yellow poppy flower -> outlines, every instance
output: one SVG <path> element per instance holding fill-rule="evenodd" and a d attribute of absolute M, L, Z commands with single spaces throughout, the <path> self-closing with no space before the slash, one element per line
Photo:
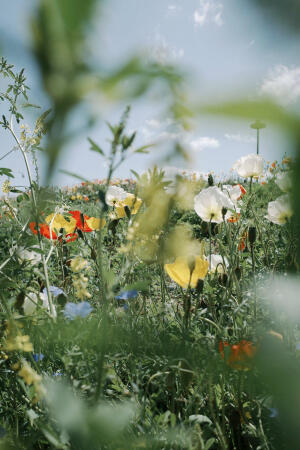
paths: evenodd
<path fill-rule="evenodd" d="M 93 230 L 97 230 L 102 229 L 105 225 L 107 220 L 93 217 L 91 217 L 87 219 L 86 218 L 86 222 L 87 226 Z"/>
<path fill-rule="evenodd" d="M 190 269 L 187 259 L 182 257 L 177 257 L 174 263 L 166 264 L 164 266 L 166 271 L 172 280 L 182 287 L 187 288 L 190 284 L 191 288 L 195 288 L 199 279 L 204 279 L 208 271 L 209 263 L 203 259 L 199 256 L 195 256 L 194 260 L 195 266 L 193 270 L 191 276 Z"/>
<path fill-rule="evenodd" d="M 58 231 L 62 228 L 66 231 L 66 235 L 67 234 L 73 233 L 76 227 L 76 221 L 73 217 L 66 219 L 63 215 L 59 214 L 52 213 L 46 217 L 46 221 L 49 226 L 51 222 L 51 227 L 52 229 L 56 229 Z"/>
<path fill-rule="evenodd" d="M 128 206 L 132 215 L 138 214 L 137 213 L 142 203 L 142 200 L 134 195 L 135 194 L 128 193 L 126 198 L 122 201 L 118 202 L 115 208 L 115 213 L 116 211 L 117 218 L 122 218 L 126 216 L 125 207 L 126 206 Z"/>

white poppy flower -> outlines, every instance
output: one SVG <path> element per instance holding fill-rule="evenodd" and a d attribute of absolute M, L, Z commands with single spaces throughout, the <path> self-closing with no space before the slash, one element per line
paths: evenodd
<path fill-rule="evenodd" d="M 125 200 L 127 196 L 127 192 L 123 189 L 120 187 L 114 186 L 110 186 L 107 190 L 105 199 L 107 204 L 111 206 L 115 206 L 116 204 L 121 203 Z"/>
<path fill-rule="evenodd" d="M 212 255 L 206 257 L 207 261 L 209 261 L 210 265 L 209 271 L 213 272 L 224 273 L 226 268 L 228 265 L 229 264 L 227 258 L 222 259 L 224 258 L 220 255 L 216 254 L 210 254 Z"/>
<path fill-rule="evenodd" d="M 263 175 L 263 171 L 264 161 L 262 157 L 258 155 L 254 154 L 250 154 L 248 155 L 243 157 L 238 160 L 233 166 L 233 168 L 238 174 L 239 175 L 244 178 L 251 177 L 258 177 L 262 175 Z"/>
<path fill-rule="evenodd" d="M 194 199 L 194 209 L 201 219 L 207 222 L 221 223 L 223 220 L 223 216 L 222 212 L 223 208 L 230 209 L 234 209 L 234 203 L 229 199 L 228 195 L 223 192 L 216 186 L 212 186 L 201 191 Z M 225 221 L 231 216 L 231 212 L 228 210 L 225 216 Z"/>
<path fill-rule="evenodd" d="M 268 207 L 268 212 L 267 216 L 265 216 L 268 220 L 276 224 L 280 225 L 284 225 L 293 214 L 293 212 L 289 196 L 288 194 L 285 194 L 276 199 L 275 201 L 269 202 Z"/>
<path fill-rule="evenodd" d="M 23 308 L 25 315 L 32 315 L 35 311 L 37 307 L 38 304 L 41 304 L 41 307 L 48 310 L 48 313 L 50 309 L 47 294 L 46 294 L 42 292 L 38 295 L 33 292 L 29 292 L 31 293 L 26 294 L 23 305 Z"/>
<path fill-rule="evenodd" d="M 25 262 L 25 261 L 30 263 L 33 266 L 39 263 L 40 262 L 42 257 L 41 254 L 34 251 L 31 251 L 22 247 L 21 246 L 18 250 L 17 248 L 16 254 L 20 263 Z"/>
<path fill-rule="evenodd" d="M 241 190 L 240 185 L 234 185 L 236 186 L 228 185 L 224 185 L 223 184 L 222 189 L 229 197 L 231 201 L 235 204 L 237 204 L 238 200 L 240 200 L 243 194 Z"/>
<path fill-rule="evenodd" d="M 292 181 L 290 172 L 282 172 L 278 174 L 275 181 L 276 183 L 283 192 L 288 192 L 292 190 Z"/>

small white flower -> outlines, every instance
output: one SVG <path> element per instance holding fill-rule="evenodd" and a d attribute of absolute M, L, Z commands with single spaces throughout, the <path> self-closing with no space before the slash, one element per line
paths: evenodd
<path fill-rule="evenodd" d="M 107 204 L 111 206 L 114 206 L 119 203 L 124 201 L 125 200 L 127 196 L 127 192 L 123 189 L 121 187 L 113 186 L 109 186 L 109 188 L 107 190 L 105 199 Z"/>
<path fill-rule="evenodd" d="M 275 181 L 276 183 L 283 192 L 288 192 L 292 190 L 292 181 L 290 172 L 280 172 L 277 176 L 276 180 Z"/>
<path fill-rule="evenodd" d="M 223 192 L 216 186 L 212 186 L 201 191 L 194 199 L 194 208 L 196 212 L 201 219 L 207 222 L 221 223 L 223 220 L 223 214 L 222 212 L 223 208 L 230 209 L 234 209 L 234 205 L 227 195 Z M 230 217 L 232 213 L 228 210 L 225 216 L 225 221 Z"/>
<path fill-rule="evenodd" d="M 228 268 L 228 261 L 226 257 L 223 258 L 221 255 L 215 254 L 211 254 L 211 255 L 206 257 L 206 258 L 210 263 L 210 267 L 209 271 L 213 272 L 224 273 L 226 268 L 227 266 Z"/>
<path fill-rule="evenodd" d="M 258 155 L 254 154 L 250 154 L 248 155 L 243 157 L 238 160 L 233 166 L 233 168 L 238 174 L 239 175 L 244 178 L 251 177 L 258 177 L 262 175 L 263 175 L 263 171 L 264 161 L 262 157 Z"/>
<path fill-rule="evenodd" d="M 293 212 L 289 196 L 288 194 L 285 194 L 276 199 L 275 201 L 269 202 L 268 207 L 268 213 L 265 217 L 270 221 L 276 224 L 280 225 L 284 225 L 293 214 Z"/>

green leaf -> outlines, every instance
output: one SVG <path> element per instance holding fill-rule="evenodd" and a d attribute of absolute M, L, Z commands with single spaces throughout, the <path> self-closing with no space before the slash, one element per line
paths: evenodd
<path fill-rule="evenodd" d="M 80 180 L 86 182 L 90 181 L 89 180 L 85 178 L 80 175 L 76 174 L 72 172 L 70 172 L 66 170 L 60 170 L 59 172 L 63 173 L 72 177 Z"/>
<path fill-rule="evenodd" d="M 153 146 L 155 145 L 153 144 L 149 144 L 147 145 L 142 146 L 135 150 L 134 149 L 134 153 L 139 153 L 148 154 L 149 152 L 145 150 Z"/>
<path fill-rule="evenodd" d="M 88 138 L 88 140 L 91 145 L 90 150 L 93 151 L 94 151 L 104 156 L 105 156 L 104 151 L 90 138 Z"/>
<path fill-rule="evenodd" d="M 8 168 L 0 168 L 0 176 L 4 175 L 11 178 L 14 178 L 14 175 L 12 174 L 12 170 Z"/>

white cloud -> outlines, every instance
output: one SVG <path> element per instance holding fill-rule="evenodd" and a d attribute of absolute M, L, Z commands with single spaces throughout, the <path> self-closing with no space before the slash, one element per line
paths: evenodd
<path fill-rule="evenodd" d="M 279 101 L 280 104 L 287 105 L 293 103 L 297 101 L 300 95 L 300 66 L 296 67 L 290 68 L 284 65 L 277 65 L 270 71 L 268 75 L 264 80 L 260 89 L 261 94 L 264 94 L 272 97 Z"/>
<path fill-rule="evenodd" d="M 161 122 L 159 120 L 152 118 L 153 119 L 149 119 L 145 121 L 147 126 L 150 128 L 154 128 L 156 129 L 161 127 Z"/>
<path fill-rule="evenodd" d="M 168 7 L 168 15 L 174 15 L 181 11 L 182 9 L 182 7 L 178 5 L 173 4 L 169 4 Z"/>
<path fill-rule="evenodd" d="M 232 141 L 244 143 L 254 143 L 256 142 L 256 138 L 254 136 L 237 134 L 225 134 L 225 138 Z"/>
<path fill-rule="evenodd" d="M 152 38 L 154 42 L 150 50 L 150 54 L 151 58 L 161 64 L 166 64 L 173 63 L 180 59 L 184 56 L 184 49 L 175 47 L 168 44 L 165 38 L 160 33 L 156 33 L 154 39 Z"/>
<path fill-rule="evenodd" d="M 223 25 L 223 20 L 222 16 L 223 10 L 223 4 L 218 1 L 214 0 L 200 0 L 200 7 L 194 11 L 194 21 L 197 26 L 202 26 L 208 23 L 213 23 L 218 26 Z"/>
<path fill-rule="evenodd" d="M 214 138 L 208 137 L 200 137 L 193 140 L 191 140 L 189 144 L 192 150 L 195 151 L 201 151 L 207 148 L 218 148 L 220 145 L 218 140 Z"/>

